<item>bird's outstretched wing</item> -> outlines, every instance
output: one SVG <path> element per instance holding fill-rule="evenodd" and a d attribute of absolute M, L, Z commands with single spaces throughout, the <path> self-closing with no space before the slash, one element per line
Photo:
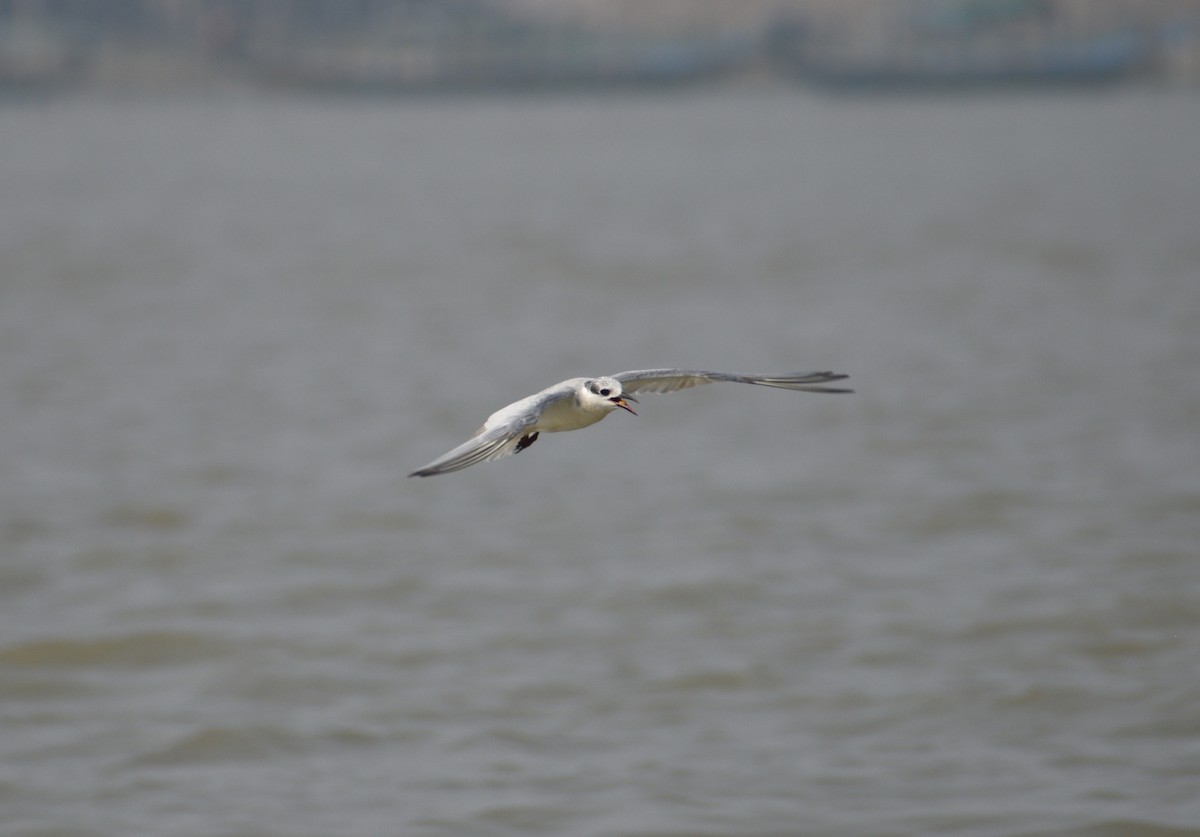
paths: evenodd
<path fill-rule="evenodd" d="M 520 439 L 520 434 L 515 434 L 505 428 L 501 427 L 477 435 L 434 460 L 425 466 L 409 474 L 410 477 L 416 476 L 425 477 L 457 471 L 477 463 L 501 458 L 512 453 Z"/>
<path fill-rule="evenodd" d="M 611 377 L 621 382 L 623 389 L 626 393 L 665 393 L 715 382 L 725 381 L 767 386 L 797 391 L 829 393 L 850 393 L 854 390 L 823 386 L 823 384 L 846 379 L 847 375 L 828 372 L 814 372 L 780 375 L 741 375 L 721 372 L 679 369 L 652 369 L 621 372 Z"/>
<path fill-rule="evenodd" d="M 511 404 L 489 417 L 485 423 L 470 439 L 408 475 L 424 477 L 453 472 L 481 462 L 499 459 L 512 454 L 518 450 L 522 439 L 529 433 L 535 433 L 535 425 L 548 406 L 569 396 L 573 389 L 563 383 Z"/>

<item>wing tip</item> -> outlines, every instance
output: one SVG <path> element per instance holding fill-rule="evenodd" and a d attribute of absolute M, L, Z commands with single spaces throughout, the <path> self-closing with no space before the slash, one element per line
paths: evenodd
<path fill-rule="evenodd" d="M 849 378 L 849 374 L 835 373 L 831 371 L 819 373 L 821 382 L 832 382 L 845 380 Z M 828 387 L 815 387 L 811 390 L 815 392 L 834 393 L 852 394 L 856 391 L 850 388 Z"/>
<path fill-rule="evenodd" d="M 765 376 L 753 382 L 797 391 L 832 394 L 853 394 L 855 390 L 848 388 L 822 386 L 824 384 L 848 379 L 850 375 L 829 371 L 815 372 L 799 373 L 787 376 L 771 377 Z"/>

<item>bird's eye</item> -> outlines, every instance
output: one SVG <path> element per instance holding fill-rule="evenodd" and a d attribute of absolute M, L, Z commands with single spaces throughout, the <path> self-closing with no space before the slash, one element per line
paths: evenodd
<path fill-rule="evenodd" d="M 599 395 L 607 397 L 611 394 L 611 390 L 607 388 L 603 388 L 599 391 Z"/>

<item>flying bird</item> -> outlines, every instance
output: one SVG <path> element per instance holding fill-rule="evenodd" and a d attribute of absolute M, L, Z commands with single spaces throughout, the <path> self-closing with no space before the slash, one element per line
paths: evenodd
<path fill-rule="evenodd" d="M 628 402 L 639 403 L 632 393 L 671 392 L 705 384 L 724 381 L 766 386 L 796 391 L 826 393 L 849 393 L 853 390 L 822 386 L 849 376 L 830 372 L 816 372 L 771 376 L 740 375 L 720 372 L 677 369 L 653 369 L 622 372 L 611 376 L 572 378 L 517 401 L 492 414 L 470 439 L 408 475 L 426 477 L 457 471 L 480 462 L 498 459 L 521 451 L 533 444 L 542 432 L 557 432 L 580 429 L 594 424 L 618 408 L 637 415 Z"/>

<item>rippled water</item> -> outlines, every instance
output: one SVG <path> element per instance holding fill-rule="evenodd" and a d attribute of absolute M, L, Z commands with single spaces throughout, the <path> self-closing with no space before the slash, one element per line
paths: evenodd
<path fill-rule="evenodd" d="M 1044 835 L 1165 837 L 1200 832 L 1200 165 L 1200 99 L 1176 93 L 842 103 L 781 91 L 669 97 L 422 102 L 72 100 L 0 111 L 0 828 L 11 835 Z M 850 373 L 858 394 L 833 397 L 723 386 L 643 399 L 640 417 L 617 415 L 583 433 L 545 437 L 521 456 L 432 480 L 403 475 L 459 442 L 493 409 L 562 378 L 653 365 L 686 365 L 749 372 L 829 368 Z"/>

